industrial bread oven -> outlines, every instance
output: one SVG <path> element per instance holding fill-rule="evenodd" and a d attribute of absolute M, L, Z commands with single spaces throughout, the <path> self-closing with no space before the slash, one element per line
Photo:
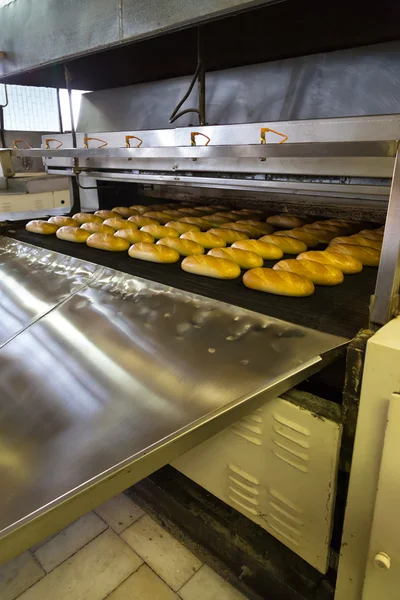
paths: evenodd
<path fill-rule="evenodd" d="M 264 219 L 276 213 L 296 215 L 309 221 L 346 219 L 367 230 L 385 226 L 379 268 L 367 267 L 333 287 L 318 286 L 310 297 L 296 298 L 263 293 L 245 287 L 241 276 L 228 282 L 186 273 L 179 264 L 159 264 L 133 259 L 125 252 L 108 252 L 25 230 L 26 220 L 3 218 L 0 227 L 0 420 L 3 493 L 0 499 L 0 559 L 4 561 L 163 467 L 154 477 L 167 508 L 169 494 L 185 518 L 178 487 L 184 485 L 217 502 L 231 535 L 232 552 L 241 552 L 237 575 L 259 594 L 251 535 L 262 545 L 265 571 L 260 578 L 278 598 L 334 598 L 338 600 L 373 600 L 383 588 L 387 599 L 398 598 L 400 548 L 396 500 L 399 489 L 398 409 L 400 381 L 399 260 L 400 179 L 398 158 L 399 114 L 290 120 L 276 119 L 209 125 L 202 123 L 204 97 L 199 82 L 199 126 L 133 127 L 137 107 L 116 116 L 116 107 L 129 107 L 132 86 L 94 92 L 84 99 L 77 132 L 54 134 L 57 145 L 43 135 L 41 148 L 1 149 L 0 158 L 4 173 L 11 160 L 42 158 L 47 175 L 68 177 L 72 215 L 139 205 L 167 214 L 203 206 L 203 215 L 245 210 Z M 135 101 L 144 106 L 143 99 L 164 110 L 165 97 L 135 86 Z M 254 78 L 258 65 L 228 75 L 228 80 Z M 203 542 L 214 540 L 211 524 L 200 536 Z M 233 523 L 250 523 L 248 539 Z M 248 553 L 232 539 L 237 535 L 247 543 Z M 225 552 L 221 530 L 216 554 Z M 161 82 L 164 90 L 175 83 Z"/>

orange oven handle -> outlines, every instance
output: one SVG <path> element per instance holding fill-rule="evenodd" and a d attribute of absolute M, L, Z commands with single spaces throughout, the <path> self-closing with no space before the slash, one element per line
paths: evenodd
<path fill-rule="evenodd" d="M 271 132 L 276 134 L 282 137 L 283 139 L 277 144 L 282 144 L 288 140 L 288 136 L 287 135 L 272 129 L 268 128 L 261 128 L 260 133 L 260 140 L 261 144 L 266 144 L 266 133 Z"/>
<path fill-rule="evenodd" d="M 45 139 L 45 147 L 46 149 L 50 149 L 50 142 L 57 142 L 59 145 L 54 148 L 56 150 L 60 148 L 63 144 L 64 143 L 55 138 L 49 138 Z"/>
<path fill-rule="evenodd" d="M 108 145 L 108 143 L 101 139 L 93 137 L 84 137 L 84 146 L 85 148 L 89 148 L 88 143 L 90 140 L 95 141 L 101 142 L 101 145 L 98 146 L 98 148 L 102 148 Z"/>
<path fill-rule="evenodd" d="M 21 143 L 25 144 L 28 149 L 31 149 L 31 146 L 24 140 L 13 140 L 13 147 L 14 149 L 18 149 L 18 144 Z"/>
<path fill-rule="evenodd" d="M 207 146 L 210 142 L 211 141 L 209 137 L 203 133 L 201 132 L 192 131 L 190 135 L 191 135 L 191 144 L 192 146 L 196 146 L 196 136 L 200 135 L 206 138 L 207 140 L 207 142 L 203 145 Z"/>
<path fill-rule="evenodd" d="M 129 148 L 131 148 L 130 144 L 130 140 L 133 139 L 135 139 L 139 141 L 139 144 L 137 144 L 136 148 L 138 148 L 142 145 L 143 141 L 142 139 L 134 135 L 126 135 L 125 138 L 126 147 Z"/>

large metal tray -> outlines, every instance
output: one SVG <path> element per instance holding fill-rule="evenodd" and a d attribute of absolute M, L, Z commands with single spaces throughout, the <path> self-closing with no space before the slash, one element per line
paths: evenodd
<path fill-rule="evenodd" d="M 106 268 L 93 271 L 93 266 L 75 258 L 74 269 L 95 275 L 84 284 L 74 289 L 55 306 L 49 303 L 33 322 L 8 340 L 0 350 L 0 432 L 2 493 L 0 497 L 0 560 L 6 560 L 157 469 L 317 371 L 334 356 L 346 340 L 262 315 L 218 301 Z M 24 279 L 22 270 L 7 271 L 8 257 L 12 264 L 14 257 L 7 252 L 7 244 L 17 243 L 3 238 L 0 252 L 6 272 L 15 274 L 17 298 L 35 299 L 43 274 L 39 270 Z M 56 287 L 65 275 L 63 269 L 46 271 L 46 285 Z M 29 274 L 29 247 L 37 258 L 40 249 L 18 243 L 27 256 L 26 270 Z M 63 257 L 53 252 L 53 264 L 62 264 Z"/>

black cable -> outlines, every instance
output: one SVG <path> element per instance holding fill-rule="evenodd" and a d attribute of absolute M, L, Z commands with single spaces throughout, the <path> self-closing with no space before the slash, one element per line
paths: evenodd
<path fill-rule="evenodd" d="M 3 106 L 0 106 L 0 139 L 2 147 L 2 148 L 6 148 L 5 134 L 4 129 L 4 115 Z"/>
<path fill-rule="evenodd" d="M 184 103 L 187 99 L 192 91 L 197 79 L 201 69 L 201 64 L 200 61 L 197 65 L 196 70 L 186 93 L 176 107 L 172 113 L 168 122 L 172 123 L 183 115 L 189 112 L 195 112 L 199 113 L 199 110 L 194 108 L 187 109 L 178 114 L 180 108 Z"/>

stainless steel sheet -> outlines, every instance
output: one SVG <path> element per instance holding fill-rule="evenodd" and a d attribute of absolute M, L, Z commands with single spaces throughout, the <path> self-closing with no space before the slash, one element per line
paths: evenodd
<path fill-rule="evenodd" d="M 101 271 L 101 267 L 37 247 L 19 243 L 9 238 L 0 236 L 0 347 L 10 339 L 89 282 Z"/>
<path fill-rule="evenodd" d="M 112 481 L 107 495 L 119 492 L 117 474 L 128 468 L 125 487 L 227 426 L 234 420 L 291 387 L 322 366 L 321 356 L 346 342 L 343 338 L 321 333 L 245 310 L 234 306 L 105 268 L 97 278 L 13 339 L 0 350 L 0 443 L 4 460 L 0 470 L 3 492 L 0 496 L 0 558 L 8 557 L 4 543 L 22 528 L 40 517 L 46 518 L 53 509 L 105 480 Z M 80 516 L 78 511 L 69 511 L 54 527 Z M 20 551 L 27 538 L 26 533 L 10 553 Z M 91 506 L 105 498 L 98 493 Z"/>

